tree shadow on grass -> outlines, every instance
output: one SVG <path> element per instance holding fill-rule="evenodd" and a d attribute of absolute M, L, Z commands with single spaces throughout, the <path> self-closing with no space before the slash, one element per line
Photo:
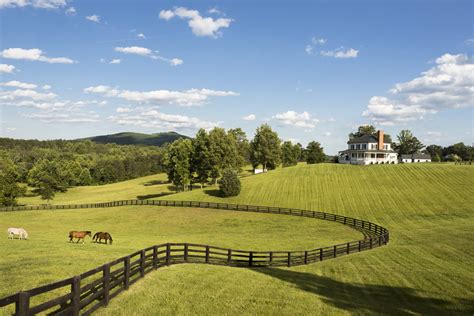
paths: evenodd
<path fill-rule="evenodd" d="M 162 184 L 169 183 L 168 181 L 160 180 L 152 180 L 150 181 L 145 183 L 142 185 L 147 186 L 160 185 Z"/>
<path fill-rule="evenodd" d="M 151 194 L 145 195 L 141 195 L 137 196 L 137 199 L 140 200 L 145 200 L 153 198 L 156 198 L 173 194 L 176 192 L 161 192 L 163 193 Z"/>
<path fill-rule="evenodd" d="M 462 313 L 472 314 L 474 304 L 474 300 L 458 299 L 458 304 L 436 298 L 422 297 L 418 295 L 417 291 L 411 288 L 393 286 L 350 283 L 346 283 L 323 276 L 308 273 L 272 268 L 262 268 L 253 270 L 295 285 L 302 290 L 318 295 L 324 302 L 333 306 L 350 312 L 398 315 L 426 314 L 433 315 L 459 314 Z"/>
<path fill-rule="evenodd" d="M 207 189 L 209 190 L 204 190 L 204 193 L 210 196 L 215 197 L 222 197 L 220 191 L 217 189 Z"/>

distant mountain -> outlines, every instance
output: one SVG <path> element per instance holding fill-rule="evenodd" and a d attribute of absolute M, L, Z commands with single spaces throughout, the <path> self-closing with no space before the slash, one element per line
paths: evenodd
<path fill-rule="evenodd" d="M 113 143 L 123 145 L 146 145 L 161 146 L 166 143 L 171 143 L 176 140 L 182 138 L 187 139 L 190 137 L 174 132 L 167 132 L 151 134 L 136 133 L 130 132 L 125 132 L 116 134 L 96 136 L 77 140 L 90 140 L 94 142 L 105 144 L 106 143 Z"/>

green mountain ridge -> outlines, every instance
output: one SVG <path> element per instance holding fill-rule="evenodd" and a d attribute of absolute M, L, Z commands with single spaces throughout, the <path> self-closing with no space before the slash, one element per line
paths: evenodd
<path fill-rule="evenodd" d="M 165 132 L 149 134 L 142 133 L 128 132 L 122 132 L 114 134 L 106 135 L 102 135 L 79 139 L 76 140 L 91 140 L 91 141 L 104 144 L 109 143 L 113 143 L 121 145 L 142 145 L 161 146 L 167 143 L 171 143 L 176 140 L 182 138 L 188 139 L 190 137 L 174 132 Z"/>

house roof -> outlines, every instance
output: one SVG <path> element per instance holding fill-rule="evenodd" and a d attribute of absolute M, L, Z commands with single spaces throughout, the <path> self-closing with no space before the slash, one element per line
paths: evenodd
<path fill-rule="evenodd" d="M 364 152 L 371 153 L 396 153 L 395 151 L 391 150 L 386 150 L 368 149 L 358 149 L 360 150 L 354 149 L 346 149 L 348 150 L 339 151 L 339 153 L 353 153 L 351 152 L 358 153 L 366 153 Z"/>
<path fill-rule="evenodd" d="M 376 135 L 365 134 L 359 137 L 356 137 L 352 139 L 347 142 L 348 144 L 357 143 L 378 143 L 378 139 Z M 384 135 L 384 143 L 391 143 L 391 140 L 389 136 L 388 135 Z"/>
<path fill-rule="evenodd" d="M 431 156 L 429 154 L 425 154 L 418 153 L 414 154 L 405 154 L 401 155 L 401 159 L 431 159 Z"/>

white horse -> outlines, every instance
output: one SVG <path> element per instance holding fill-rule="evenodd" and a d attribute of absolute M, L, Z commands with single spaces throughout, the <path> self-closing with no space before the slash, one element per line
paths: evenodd
<path fill-rule="evenodd" d="M 8 228 L 7 232 L 8 234 L 8 238 L 10 239 L 14 239 L 15 235 L 17 235 L 19 236 L 19 240 L 24 239 L 28 239 L 28 234 L 25 229 L 21 228 Z"/>

